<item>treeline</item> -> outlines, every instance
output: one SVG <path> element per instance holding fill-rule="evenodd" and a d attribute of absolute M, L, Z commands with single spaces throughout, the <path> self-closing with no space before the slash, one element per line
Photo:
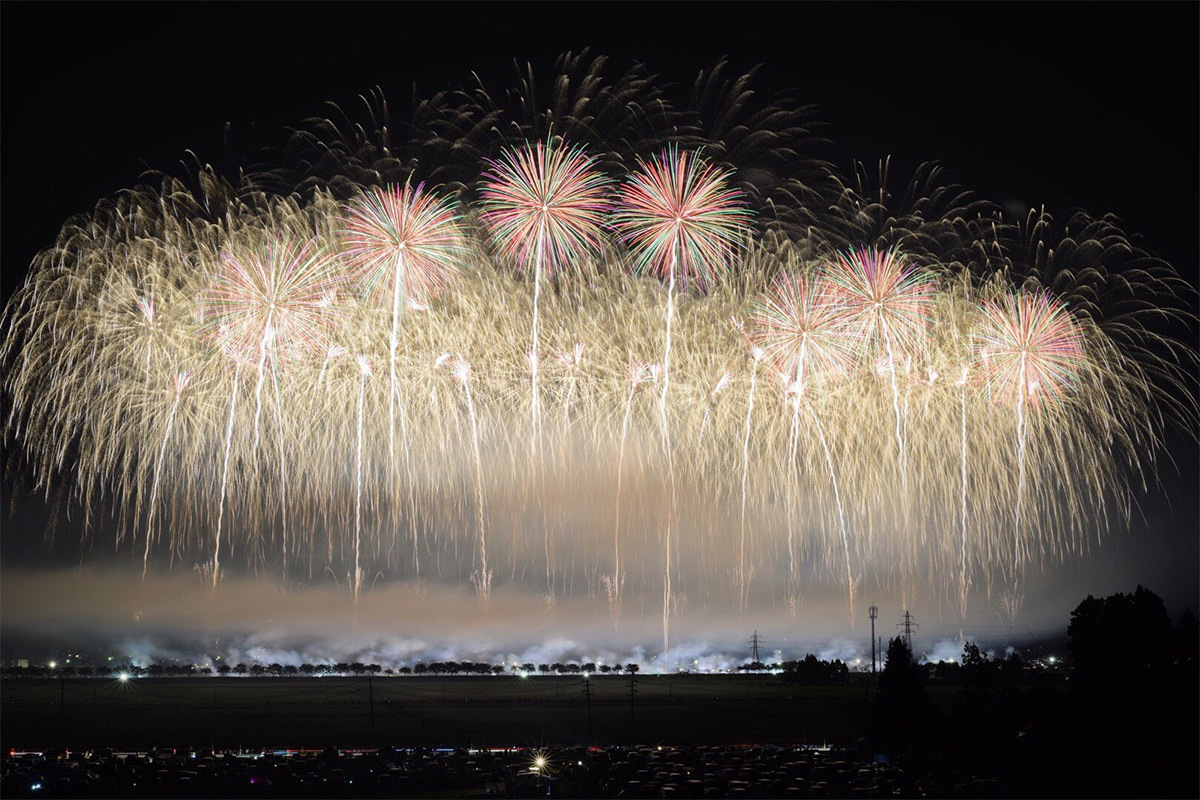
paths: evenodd
<path fill-rule="evenodd" d="M 756 661 L 740 665 L 737 669 L 743 672 L 757 672 L 770 671 L 779 675 L 781 681 L 787 684 L 804 685 L 824 685 L 847 684 L 850 680 L 848 666 L 838 658 L 832 661 L 820 660 L 810 652 L 804 659 L 779 662 L 768 664 Z"/>
<path fill-rule="evenodd" d="M 110 677 L 116 678 L 237 676 L 268 677 L 297 677 L 387 675 L 502 675 L 508 673 L 525 676 L 540 674 L 547 675 L 636 674 L 639 669 L 637 664 L 560 663 L 546 664 L 529 663 L 508 665 L 466 661 L 438 661 L 384 669 L 379 664 L 345 663 L 286 665 L 278 664 L 219 664 L 215 669 L 209 666 L 156 664 L 144 667 L 129 665 L 108 665 L 99 667 L 62 665 L 51 666 L 6 667 L 0 672 L 5 678 Z"/>

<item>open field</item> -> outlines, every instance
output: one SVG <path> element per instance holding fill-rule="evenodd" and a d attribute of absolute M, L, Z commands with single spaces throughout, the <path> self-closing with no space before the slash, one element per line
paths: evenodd
<path fill-rule="evenodd" d="M 478 744 L 559 745 L 588 742 L 641 743 L 661 742 L 711 744 L 742 743 L 849 742 L 865 734 L 873 685 L 864 677 L 846 686 L 786 686 L 776 676 L 694 675 L 638 676 L 631 705 L 628 676 L 592 677 L 591 717 L 580 677 L 510 677 L 145 678 L 122 682 L 111 679 L 12 679 L 1 682 L 0 744 L 5 750 L 59 746 L 135 748 L 189 745 L 215 747 L 429 746 Z M 946 708 L 953 689 L 930 688 L 935 703 Z"/>

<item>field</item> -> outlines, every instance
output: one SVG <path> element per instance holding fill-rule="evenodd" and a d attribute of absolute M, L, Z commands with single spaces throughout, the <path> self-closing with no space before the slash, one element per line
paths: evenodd
<path fill-rule="evenodd" d="M 865 734 L 874 687 L 864 675 L 847 686 L 789 686 L 768 675 L 638 675 L 631 704 L 629 676 L 592 677 L 590 710 L 580 676 L 486 677 L 146 678 L 123 682 L 111 679 L 11 679 L 1 682 L 0 745 L 4 750 L 55 747 L 277 747 L 464 746 L 469 744 L 546 746 L 582 743 L 692 743 L 696 744 L 850 742 Z M 948 704 L 950 691 L 930 691 L 936 705 Z"/>

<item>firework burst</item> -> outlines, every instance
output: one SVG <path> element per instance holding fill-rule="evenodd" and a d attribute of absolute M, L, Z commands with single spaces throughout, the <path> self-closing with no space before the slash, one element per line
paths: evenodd
<path fill-rule="evenodd" d="M 378 302 L 387 302 L 390 307 L 388 435 L 390 483 L 396 486 L 396 356 L 399 339 L 399 327 L 406 307 L 411 304 L 422 306 L 433 296 L 451 286 L 459 274 L 467 252 L 457 212 L 452 202 L 425 191 L 423 185 L 412 186 L 407 183 L 401 188 L 374 189 L 357 196 L 346 209 L 341 234 L 343 256 L 350 272 L 358 277 L 363 291 Z M 414 563 L 419 563 L 414 529 Z M 411 465 L 407 465 L 410 486 L 412 481 Z"/>
<path fill-rule="evenodd" d="M 905 460 L 905 446 L 897 380 L 901 357 L 923 353 L 936 285 L 929 277 L 907 264 L 899 251 L 863 248 L 837 256 L 828 266 L 828 275 L 835 292 L 837 304 L 845 311 L 845 331 L 861 340 L 867 354 L 881 345 L 886 360 L 882 367 L 890 375 L 895 423 L 894 431 L 899 461 L 903 468 Z"/>
<path fill-rule="evenodd" d="M 454 206 L 419 187 L 344 190 L 405 176 L 403 167 L 370 170 L 380 147 L 329 151 L 350 182 L 276 197 L 259 184 L 232 186 L 204 173 L 200 192 L 174 179 L 126 192 L 67 224 L 5 309 L 1 352 L 10 474 L 33 473 L 38 492 L 60 493 L 81 509 L 83 537 L 129 536 L 145 570 L 192 562 L 215 585 L 234 556 L 247 569 L 349 576 L 356 596 L 370 574 L 418 581 L 424 568 L 488 596 L 493 586 L 544 570 L 550 595 L 589 593 L 602 615 L 605 587 L 615 613 L 662 590 L 664 650 L 671 617 L 728 592 L 738 608 L 793 600 L 801 580 L 846 585 L 852 606 L 865 589 L 930 598 L 965 611 L 970 587 L 1006 580 L 1002 613 L 1014 613 L 1032 572 L 1086 553 L 1110 527 L 1126 525 L 1170 429 L 1195 434 L 1194 344 L 1176 335 L 1194 319 L 1194 292 L 1105 220 L 1032 218 L 1026 230 L 984 209 L 925 169 L 899 199 L 867 183 L 842 183 L 839 199 L 780 209 L 772 236 L 752 242 L 745 232 L 750 212 L 727 183 L 735 176 L 671 147 L 626 179 L 611 217 L 616 247 L 594 228 L 599 210 L 584 201 L 573 233 L 551 235 L 546 183 L 581 153 L 562 146 L 513 150 L 487 168 L 493 189 L 506 162 L 515 183 L 480 206 L 492 246 L 476 240 Z M 496 142 L 476 142 L 506 119 L 503 107 L 482 115 L 460 93 L 461 109 L 428 105 L 429 142 L 411 125 L 424 174 L 473 184 L 480 156 L 499 151 Z M 744 136 L 736 113 L 720 123 L 732 146 L 719 151 L 686 116 L 675 116 L 653 141 L 604 148 L 568 105 L 554 105 L 553 124 L 595 148 L 612 174 L 639 153 L 661 151 L 668 127 L 738 168 L 752 162 L 768 113 Z M 583 263 L 534 321 L 531 365 L 529 283 L 512 280 L 513 267 L 541 281 Z M 469 167 L 436 163 L 456 144 L 447 119 L 472 126 Z M 637 119 L 637 75 L 604 108 Z M 551 419 L 538 438 L 538 475 L 519 468 L 529 448 L 529 420 Z M 413 558 L 392 556 L 401 519 L 412 525 Z M 558 355 L 541 384 L 529 382 L 540 350 Z M 699 290 L 676 319 L 679 289 Z M 535 514 L 546 532 L 544 545 L 529 536 Z M 510 129 L 535 137 L 549 119 Z"/>
<path fill-rule="evenodd" d="M 602 241 L 602 224 L 606 210 L 607 178 L 596 169 L 595 161 L 580 148 L 548 145 L 539 141 L 533 146 L 505 150 L 500 159 L 489 162 L 483 181 L 480 218 L 501 256 L 512 261 L 520 272 L 534 271 L 534 288 L 530 359 L 531 373 L 531 454 L 535 453 L 540 439 L 540 394 L 538 386 L 539 352 L 539 302 L 543 273 L 548 277 L 574 260 L 597 252 Z"/>
<path fill-rule="evenodd" d="M 1083 331 L 1063 302 L 1053 299 L 1046 291 L 1007 292 L 1002 299 L 985 301 L 981 306 L 973 345 L 979 377 L 995 401 L 1008 405 L 1028 404 L 1031 409 L 1061 402 L 1079 389 L 1087 365 Z"/>

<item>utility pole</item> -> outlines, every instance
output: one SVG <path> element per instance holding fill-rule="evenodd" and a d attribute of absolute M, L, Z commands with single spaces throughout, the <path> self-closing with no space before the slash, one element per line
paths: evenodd
<path fill-rule="evenodd" d="M 916 627 L 920 628 L 919 624 L 915 623 L 910 612 L 905 610 L 902 623 L 897 624 L 897 628 L 903 626 L 904 630 L 904 637 L 905 643 L 911 653 L 912 648 L 911 641 L 911 636 L 912 628 Z"/>
<path fill-rule="evenodd" d="M 755 630 L 750 640 L 751 650 L 751 664 L 756 664 L 761 663 L 759 648 L 759 637 L 756 630 Z"/>
<path fill-rule="evenodd" d="M 872 674 L 876 674 L 876 646 L 875 623 L 878 613 L 878 607 L 872 604 L 869 608 L 869 615 L 871 622 L 871 633 L 872 661 L 871 668 Z"/>

